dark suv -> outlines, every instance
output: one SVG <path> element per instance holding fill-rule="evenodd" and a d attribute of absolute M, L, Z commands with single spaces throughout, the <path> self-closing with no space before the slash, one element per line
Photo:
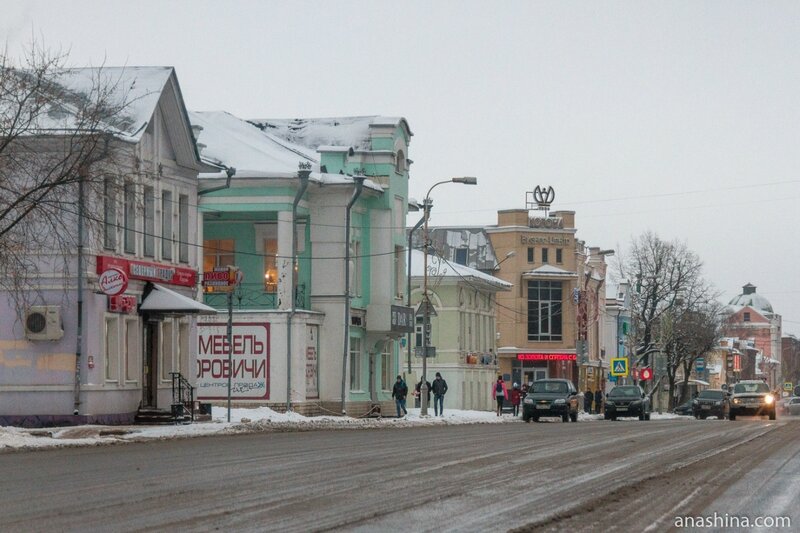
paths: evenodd
<path fill-rule="evenodd" d="M 560 379 L 548 379 L 534 381 L 523 402 L 522 418 L 526 423 L 532 419 L 536 422 L 542 417 L 560 417 L 563 422 L 571 421 L 577 423 L 578 413 L 578 402 L 577 391 L 571 381 Z"/>
<path fill-rule="evenodd" d="M 751 415 L 759 416 L 768 415 L 770 420 L 776 420 L 776 402 L 774 397 L 770 392 L 768 385 L 764 381 L 753 380 L 751 381 L 741 381 L 733 386 L 733 394 L 731 399 L 729 419 L 733 421 L 740 415 L 744 416 Z"/>
<path fill-rule="evenodd" d="M 604 418 L 607 420 L 615 420 L 621 417 L 637 417 L 641 420 L 650 420 L 651 408 L 650 400 L 639 386 L 633 385 L 615 386 L 610 392 L 607 397 L 605 405 Z"/>
<path fill-rule="evenodd" d="M 730 410 L 730 406 L 727 392 L 723 390 L 712 389 L 708 389 L 700 392 L 698 396 L 692 401 L 692 414 L 697 419 L 704 419 L 710 416 L 714 416 L 720 419 L 727 418 Z"/>

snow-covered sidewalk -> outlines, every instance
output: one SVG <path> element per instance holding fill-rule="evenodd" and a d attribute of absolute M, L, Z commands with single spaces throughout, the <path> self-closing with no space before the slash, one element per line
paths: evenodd
<path fill-rule="evenodd" d="M 446 410 L 444 416 L 420 417 L 420 409 L 411 409 L 405 418 L 359 418 L 328 416 L 308 417 L 295 413 L 280 413 L 265 407 L 231 409 L 231 422 L 227 423 L 227 409 L 220 407 L 213 407 L 212 422 L 197 422 L 189 425 L 145 426 L 80 426 L 34 429 L 10 427 L 0 427 L 0 451 L 39 449 L 64 447 L 110 445 L 124 443 L 226 434 L 233 434 L 272 431 L 303 431 L 341 429 L 371 429 L 470 424 L 522 423 L 521 418 L 505 414 L 498 418 L 494 412 L 478 411 Z M 603 420 L 603 416 L 580 412 L 579 422 L 595 422 Z M 660 414 L 652 413 L 652 420 L 682 418 L 672 414 Z M 554 418 L 545 420 L 558 421 Z"/>

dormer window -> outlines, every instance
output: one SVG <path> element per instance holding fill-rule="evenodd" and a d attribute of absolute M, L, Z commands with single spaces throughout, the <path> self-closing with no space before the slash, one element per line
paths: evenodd
<path fill-rule="evenodd" d="M 743 315 L 743 321 L 746 322 L 750 322 L 751 320 L 751 316 L 750 312 L 744 312 Z"/>

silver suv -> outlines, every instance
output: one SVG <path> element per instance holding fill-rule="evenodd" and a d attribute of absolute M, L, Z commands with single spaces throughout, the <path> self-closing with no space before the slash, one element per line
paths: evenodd
<path fill-rule="evenodd" d="M 730 403 L 730 413 L 729 418 L 732 422 L 739 415 L 745 416 L 750 415 L 760 416 L 768 415 L 770 420 L 776 420 L 776 399 L 770 392 L 769 388 L 765 382 L 757 380 L 741 381 L 735 384 L 732 388 L 733 392 Z"/>

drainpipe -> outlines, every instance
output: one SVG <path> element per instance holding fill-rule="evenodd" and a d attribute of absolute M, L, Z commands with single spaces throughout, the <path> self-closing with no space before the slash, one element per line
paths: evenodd
<path fill-rule="evenodd" d="M 346 375 L 349 341 L 350 313 L 350 269 L 349 265 L 350 257 L 350 229 L 351 209 L 362 192 L 363 188 L 363 184 L 366 178 L 364 175 L 353 175 L 355 186 L 352 196 L 346 207 L 345 248 L 345 289 L 344 293 L 345 301 L 344 333 L 342 365 L 341 398 L 341 409 L 342 415 L 346 414 L 345 407 Z"/>
<path fill-rule="evenodd" d="M 73 415 L 79 415 L 81 380 L 83 312 L 84 244 L 84 190 L 85 170 L 79 171 L 78 194 L 78 222 L 77 273 L 77 322 L 76 333 L 77 339 L 76 344 L 75 375 L 74 392 Z"/>
<path fill-rule="evenodd" d="M 407 279 L 407 306 L 411 307 L 411 276 L 412 254 L 412 240 L 414 232 L 419 229 L 425 220 L 425 216 L 423 216 L 410 231 L 408 237 L 408 253 L 407 268 L 408 272 Z M 407 335 L 407 370 L 410 375 L 411 372 L 411 345 L 414 333 L 413 331 Z M 414 318 L 413 327 L 415 328 L 416 322 Z"/>
<path fill-rule="evenodd" d="M 292 263 L 290 266 L 290 298 L 291 304 L 287 322 L 287 412 L 291 411 L 291 378 L 292 336 L 292 322 L 295 314 L 296 296 L 294 291 L 296 274 L 295 267 L 295 263 L 297 260 L 297 244 L 296 240 L 297 218 L 297 207 L 305 192 L 308 186 L 311 169 L 311 163 L 299 163 L 298 177 L 300 180 L 300 185 L 295 196 L 292 207 L 292 224 L 291 245 Z"/>
<path fill-rule="evenodd" d="M 226 176 L 226 181 L 225 185 L 223 185 L 199 191 L 198 190 L 198 195 L 203 195 L 221 190 L 226 189 L 230 187 L 232 177 L 236 174 L 236 168 L 222 165 L 224 169 Z"/>

